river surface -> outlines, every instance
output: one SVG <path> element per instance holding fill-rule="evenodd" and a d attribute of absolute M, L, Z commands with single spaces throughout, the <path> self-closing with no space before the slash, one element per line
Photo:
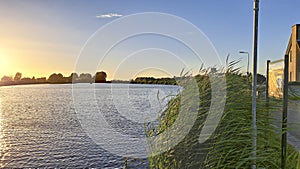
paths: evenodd
<path fill-rule="evenodd" d="M 74 167 L 81 168 L 85 167 L 102 168 L 123 168 L 125 158 L 123 150 L 127 148 L 121 145 L 131 144 L 132 140 L 123 140 L 124 144 L 120 143 L 119 146 L 110 143 L 113 141 L 105 141 L 111 133 L 101 134 L 102 142 L 95 141 L 90 135 L 98 132 L 90 128 L 87 130 L 81 123 L 92 124 L 96 122 L 100 124 L 106 123 L 114 130 L 113 132 L 132 137 L 137 138 L 145 137 L 144 128 L 144 123 L 148 121 L 155 121 L 165 107 L 170 97 L 177 94 L 179 90 L 179 86 L 157 85 L 107 84 L 73 84 L 45 85 L 29 85 L 0 87 L 0 167 L 11 168 L 55 167 L 57 168 Z M 125 155 L 129 157 L 127 161 L 129 168 L 149 168 L 147 158 L 136 158 L 134 157 L 145 150 L 133 149 Z M 94 118 L 94 121 L 84 121 L 83 112 L 88 112 L 89 118 L 97 113 L 102 115 L 105 119 Z"/>

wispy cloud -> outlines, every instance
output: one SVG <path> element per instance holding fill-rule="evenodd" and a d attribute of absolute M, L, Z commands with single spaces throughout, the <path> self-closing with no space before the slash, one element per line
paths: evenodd
<path fill-rule="evenodd" d="M 122 14 L 114 13 L 109 13 L 105 14 L 97 15 L 96 18 L 109 18 L 118 17 L 122 17 L 123 15 Z"/>

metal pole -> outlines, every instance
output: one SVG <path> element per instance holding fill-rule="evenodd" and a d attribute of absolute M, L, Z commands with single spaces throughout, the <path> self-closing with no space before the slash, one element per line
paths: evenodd
<path fill-rule="evenodd" d="M 284 169 L 286 168 L 286 158 L 287 140 L 287 117 L 288 99 L 288 78 L 289 60 L 289 56 L 287 55 L 285 55 L 284 62 L 284 76 L 283 93 L 283 106 L 282 123 L 282 141 L 281 139 L 282 144 L 281 151 L 282 149 L 281 158 L 281 168 Z"/>
<path fill-rule="evenodd" d="M 252 151 L 253 162 L 252 169 L 256 169 L 256 160 L 257 142 L 257 135 L 256 116 L 256 95 L 257 77 L 257 54 L 258 36 L 258 18 L 259 4 L 259 0 L 254 0 L 254 21 L 253 40 L 253 69 L 252 88 L 252 117 L 253 139 L 253 153 Z"/>
<path fill-rule="evenodd" d="M 267 124 L 265 125 L 271 125 L 270 115 L 269 106 L 270 105 L 269 102 L 269 86 L 270 78 L 269 80 L 270 76 L 269 78 L 270 62 L 272 61 L 268 60 L 267 61 L 266 79 L 266 98 L 265 96 L 266 101 L 265 103 L 267 111 Z M 270 133 L 267 129 L 265 132 L 265 137 L 267 138 L 271 138 L 269 137 L 267 136 L 272 136 L 268 134 Z"/>
<path fill-rule="evenodd" d="M 247 74 L 249 77 L 249 52 L 247 52 L 247 58 L 248 56 L 247 61 Z"/>
<path fill-rule="evenodd" d="M 266 78 L 266 99 L 268 105 L 269 97 L 269 70 L 270 62 L 272 61 L 268 60 L 267 59 L 267 63 Z"/>

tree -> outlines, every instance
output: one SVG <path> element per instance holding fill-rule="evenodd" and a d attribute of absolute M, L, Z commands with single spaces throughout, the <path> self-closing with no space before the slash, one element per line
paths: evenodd
<path fill-rule="evenodd" d="M 68 77 L 70 77 L 76 80 L 76 79 L 80 78 L 79 77 L 77 73 L 70 73 L 72 74 Z"/>
<path fill-rule="evenodd" d="M 21 80 L 22 76 L 22 73 L 18 72 L 15 74 L 14 81 L 18 81 Z"/>
<path fill-rule="evenodd" d="M 101 71 L 102 72 L 97 72 L 95 76 L 95 82 L 98 83 L 105 83 L 106 82 L 107 74 L 105 72 Z"/>
<path fill-rule="evenodd" d="M 50 75 L 48 79 L 49 82 L 52 83 L 61 83 L 65 82 L 63 75 L 60 73 L 58 74 L 54 73 Z"/>
<path fill-rule="evenodd" d="M 266 77 L 264 75 L 258 74 L 257 75 L 257 82 L 258 84 L 262 84 L 266 81 Z"/>
<path fill-rule="evenodd" d="M 1 79 L 1 81 L 6 82 L 12 81 L 12 77 L 10 76 L 3 76 Z"/>
<path fill-rule="evenodd" d="M 81 73 L 79 77 L 79 81 L 82 82 L 92 83 L 93 79 L 91 74 L 87 73 Z"/>
<path fill-rule="evenodd" d="M 78 81 L 79 77 L 77 73 L 71 73 L 71 74 L 68 78 L 68 82 L 74 82 Z"/>

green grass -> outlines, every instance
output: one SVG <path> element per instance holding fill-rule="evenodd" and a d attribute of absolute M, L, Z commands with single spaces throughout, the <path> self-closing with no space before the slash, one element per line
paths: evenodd
<path fill-rule="evenodd" d="M 202 144 L 198 143 L 198 138 L 205 121 L 210 104 L 211 98 L 211 88 L 209 79 L 207 74 L 196 76 L 197 83 L 199 88 L 199 94 L 200 100 L 197 119 L 189 133 L 181 142 L 174 147 L 163 153 L 155 155 L 150 153 L 148 158 L 150 163 L 150 167 L 154 169 L 192 168 L 250 168 L 255 159 L 257 168 L 268 168 L 273 169 L 280 168 L 281 152 L 281 132 L 271 125 L 273 120 L 270 115 L 271 109 L 279 105 L 276 101 L 270 101 L 268 107 L 265 99 L 260 97 L 257 100 L 257 157 L 253 159 L 251 154 L 253 149 L 252 142 L 252 135 L 253 131 L 251 125 L 252 121 L 251 104 L 252 106 L 251 93 L 251 84 L 249 78 L 241 75 L 231 68 L 226 73 L 226 89 L 227 93 L 226 98 L 225 110 L 221 120 L 216 130 L 209 140 Z M 163 132 L 174 123 L 178 115 L 181 103 L 187 104 L 185 99 L 179 95 L 170 101 L 168 109 L 164 112 L 165 114 L 160 120 L 160 125 L 156 128 L 147 126 L 148 133 L 148 137 L 156 136 Z M 296 168 L 298 160 L 298 152 L 288 145 L 287 156 L 287 168 L 292 169 Z M 193 92 L 186 91 L 187 95 L 193 95 Z M 190 111 L 186 105 L 183 111 Z"/>

